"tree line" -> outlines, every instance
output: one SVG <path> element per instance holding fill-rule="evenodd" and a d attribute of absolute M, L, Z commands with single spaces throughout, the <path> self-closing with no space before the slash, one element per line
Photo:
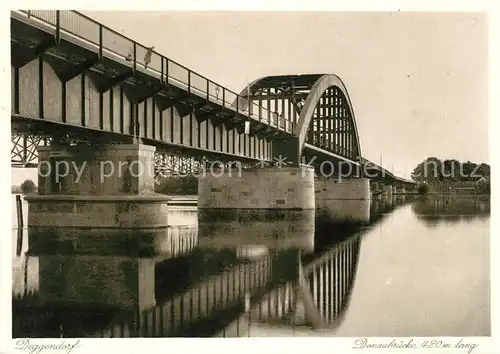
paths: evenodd
<path fill-rule="evenodd" d="M 428 157 L 414 168 L 411 175 L 412 179 L 419 183 L 420 190 L 425 191 L 427 185 L 427 190 L 442 191 L 447 191 L 455 186 L 464 185 L 475 186 L 477 192 L 484 192 L 489 193 L 490 187 L 491 170 L 490 165 L 483 163 L 478 164 L 470 161 L 463 162 L 453 159 L 441 160 L 435 157 Z"/>
<path fill-rule="evenodd" d="M 33 193 L 37 191 L 37 187 L 35 183 L 30 179 L 28 179 L 23 182 L 22 182 L 20 186 L 12 185 L 11 188 L 11 193 L 15 193 L 17 194 L 19 193 L 24 194 Z"/>

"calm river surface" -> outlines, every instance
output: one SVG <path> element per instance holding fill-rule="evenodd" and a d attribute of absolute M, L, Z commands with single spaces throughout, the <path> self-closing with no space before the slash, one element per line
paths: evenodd
<path fill-rule="evenodd" d="M 28 233 L 24 229 L 22 250 L 16 255 L 17 228 L 13 214 L 13 337 L 19 337 L 238 336 L 289 336 L 294 335 L 355 337 L 366 336 L 490 336 L 490 260 L 489 253 L 490 201 L 488 197 L 438 196 L 423 198 L 397 197 L 372 200 L 372 222 L 364 227 L 306 222 L 304 216 L 283 217 L 279 220 L 250 223 L 240 220 L 199 224 L 196 209 L 176 209 L 169 216 L 172 226 L 155 247 L 156 255 L 147 257 L 113 252 L 113 247 L 102 240 L 80 252 L 51 250 L 40 253 L 28 251 Z M 304 275 L 306 287 L 300 287 L 300 274 Z"/>

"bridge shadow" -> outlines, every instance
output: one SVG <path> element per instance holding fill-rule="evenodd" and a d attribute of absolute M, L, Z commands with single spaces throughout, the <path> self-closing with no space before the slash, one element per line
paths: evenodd
<path fill-rule="evenodd" d="M 15 274 L 19 286 L 13 290 L 13 337 L 174 337 L 247 336 L 262 324 L 278 325 L 284 328 L 333 328 L 339 324 L 349 303 L 349 295 L 354 284 L 358 256 L 364 230 L 371 225 L 319 223 L 312 214 L 295 212 L 287 215 L 274 215 L 271 220 L 249 220 L 248 215 L 240 214 L 218 220 L 200 216 L 197 225 L 173 225 L 161 243 L 155 245 L 155 253 L 149 256 L 128 254 L 111 242 L 100 240 L 97 247 L 24 249 L 26 266 Z M 373 212 L 373 223 L 382 222 L 377 213 L 389 212 L 397 203 L 376 200 Z"/>
<path fill-rule="evenodd" d="M 161 266 L 170 268 L 170 272 L 166 271 L 161 273 L 171 274 L 181 268 L 181 281 L 178 276 L 176 280 L 178 288 L 172 291 L 171 279 L 164 275 L 159 282 L 171 290 L 162 302 L 147 310 L 130 315 L 123 316 L 95 335 L 105 337 L 168 337 L 173 336 L 192 337 L 208 337 L 216 335 L 234 320 L 246 312 L 248 304 L 285 281 L 294 277 L 288 272 L 295 267 L 297 250 L 303 249 L 306 254 L 314 253 L 314 214 L 295 212 L 269 215 L 255 215 L 242 211 L 230 215 L 223 213 L 219 215 L 200 213 L 198 225 L 198 248 L 184 261 L 175 261 L 177 268 L 171 263 Z"/>
<path fill-rule="evenodd" d="M 354 287 L 362 238 L 366 230 L 383 221 L 384 216 L 411 200 L 398 196 L 375 199 L 371 206 L 371 220 L 368 225 L 349 222 L 339 223 L 316 217 L 314 237 L 314 252 L 303 252 L 301 248 L 287 249 L 288 265 L 286 272 L 268 291 L 250 297 L 244 312 L 216 335 L 223 337 L 315 335 L 316 330 L 326 330 L 333 335 L 335 331 L 341 324 L 349 305 L 351 291 Z"/>
<path fill-rule="evenodd" d="M 178 278 L 182 281 L 182 273 L 176 267 L 187 259 L 197 245 L 197 225 L 171 225 L 154 244 L 156 251 L 150 256 L 138 255 L 137 251 L 125 249 L 113 240 L 100 239 L 93 242 L 80 243 L 78 247 L 68 247 L 66 242 L 51 242 L 49 246 L 41 247 L 42 242 L 33 242 L 27 233 L 21 254 L 14 258 L 13 283 L 12 303 L 13 307 L 13 337 L 84 337 L 94 333 L 96 329 L 123 313 L 141 311 L 155 305 L 157 300 L 169 295 L 168 291 L 164 291 L 161 285 L 166 281 L 161 275 L 165 268 L 170 269 L 175 268 Z M 181 282 L 170 281 L 170 286 L 178 287 Z"/>

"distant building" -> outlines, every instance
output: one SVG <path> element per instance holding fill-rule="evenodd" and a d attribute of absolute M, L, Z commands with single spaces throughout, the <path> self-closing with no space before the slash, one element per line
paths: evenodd
<path fill-rule="evenodd" d="M 458 194 L 474 194 L 477 186 L 475 181 L 465 181 L 463 182 L 456 182 L 452 184 L 451 185 L 451 191 Z"/>
<path fill-rule="evenodd" d="M 488 179 L 483 176 L 482 176 L 476 181 L 476 185 L 480 185 L 482 183 L 487 183 L 488 181 Z"/>

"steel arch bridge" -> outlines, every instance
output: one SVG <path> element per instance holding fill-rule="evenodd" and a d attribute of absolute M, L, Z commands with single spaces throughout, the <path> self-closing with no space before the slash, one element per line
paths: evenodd
<path fill-rule="evenodd" d="M 261 119 L 252 125 L 249 135 L 273 139 L 274 159 L 286 163 L 307 162 L 305 156 L 320 153 L 321 158 L 346 162 L 352 162 L 358 166 L 362 163 L 360 145 L 353 110 L 346 88 L 338 76 L 330 74 L 320 75 L 306 75 L 270 76 L 255 81 L 240 94 L 240 105 L 243 110 L 248 109 L 251 116 L 254 109 L 268 111 L 269 120 L 283 120 L 286 115 L 286 121 L 291 122 L 294 128 L 289 135 L 278 137 L 272 125 L 264 124 Z M 13 167 L 35 167 L 37 157 L 36 148 L 41 144 L 48 145 L 53 137 L 26 132 L 12 132 L 12 144 L 11 163 Z M 200 159 L 180 155 L 168 155 L 158 153 L 156 159 L 156 166 L 179 172 L 196 171 L 201 165 Z M 277 112 L 273 117 L 269 116 L 272 111 Z M 162 164 L 168 160 L 168 165 Z M 270 158 L 267 162 L 274 162 Z"/>
<path fill-rule="evenodd" d="M 216 161 L 223 164 L 237 161 L 247 166 L 258 164 L 289 164 L 308 163 L 320 168 L 322 162 L 337 163 L 359 175 L 359 168 L 366 164 L 362 156 L 353 107 L 344 83 L 335 74 L 313 74 L 269 76 L 257 79 L 246 87 L 238 94 L 76 11 L 48 10 L 11 10 L 12 120 L 12 138 L 11 165 L 15 167 L 35 167 L 37 158 L 36 148 L 40 143 L 47 144 L 64 139 L 76 144 L 108 144 L 130 142 L 134 137 L 157 148 L 157 173 L 178 169 L 183 173 L 196 171 L 204 164 Z M 375 165 L 371 168 L 382 176 L 385 169 Z M 397 176 L 389 176 L 389 180 L 398 180 Z"/>

